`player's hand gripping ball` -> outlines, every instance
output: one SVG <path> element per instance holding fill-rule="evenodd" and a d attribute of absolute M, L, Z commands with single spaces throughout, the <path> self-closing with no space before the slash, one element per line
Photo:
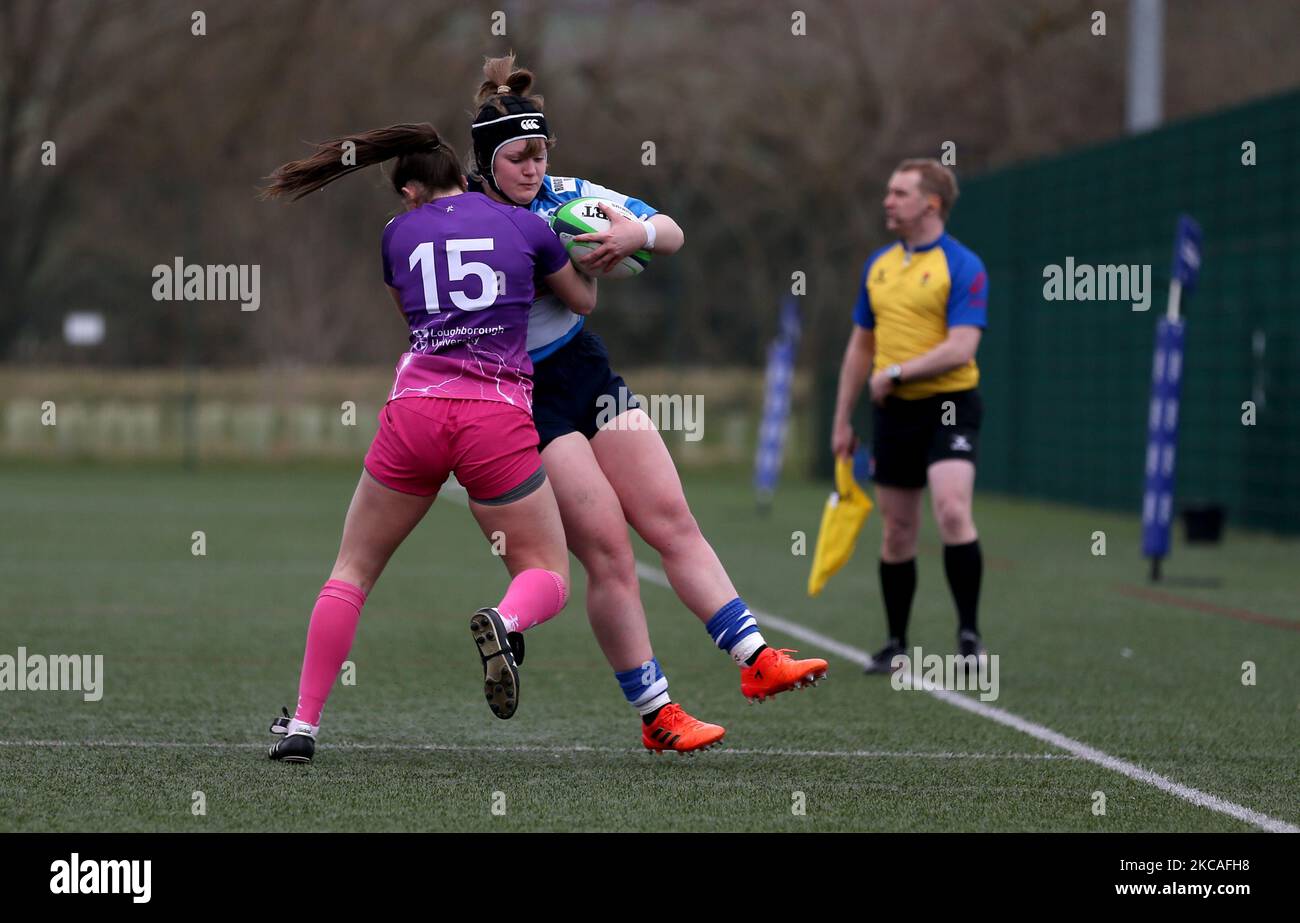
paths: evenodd
<path fill-rule="evenodd" d="M 644 250 L 636 250 L 617 259 L 603 272 L 592 273 L 591 266 L 581 262 L 584 258 L 604 248 L 607 256 L 616 245 L 612 239 L 611 228 L 626 221 L 639 222 L 639 218 L 623 206 L 595 197 L 583 197 L 567 202 L 556 211 L 551 220 L 552 228 L 564 245 L 576 268 L 588 274 L 603 279 L 625 279 L 640 274 L 651 259 L 651 254 Z M 645 233 L 638 227 L 637 234 Z"/>

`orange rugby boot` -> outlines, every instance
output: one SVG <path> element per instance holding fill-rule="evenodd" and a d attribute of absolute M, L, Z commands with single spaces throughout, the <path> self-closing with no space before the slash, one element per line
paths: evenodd
<path fill-rule="evenodd" d="M 677 703 L 669 703 L 662 708 L 650 724 L 643 724 L 643 746 L 657 754 L 665 750 L 686 753 L 707 749 L 719 743 L 725 734 L 723 727 L 702 722 L 692 717 Z"/>
<path fill-rule="evenodd" d="M 742 667 L 741 692 L 751 703 L 764 701 L 768 697 L 793 689 L 816 685 L 817 681 L 826 678 L 827 661 L 817 658 L 796 661 L 787 655 L 798 652 L 791 649 L 776 649 L 769 647 L 762 651 L 752 666 Z"/>

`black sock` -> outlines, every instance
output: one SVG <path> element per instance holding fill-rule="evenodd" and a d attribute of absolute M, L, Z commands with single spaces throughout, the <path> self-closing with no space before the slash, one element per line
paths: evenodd
<path fill-rule="evenodd" d="M 892 640 L 902 647 L 906 647 L 906 636 L 911 606 L 917 584 L 917 572 L 915 558 L 902 562 L 888 563 L 882 560 L 879 565 L 879 576 L 886 613 L 889 633 Z"/>
<path fill-rule="evenodd" d="M 646 715 L 642 716 L 643 725 L 649 726 L 657 717 L 660 712 L 667 704 L 672 704 L 669 702 Z"/>
<path fill-rule="evenodd" d="M 969 631 L 978 635 L 977 622 L 977 613 L 982 574 L 982 556 L 978 539 L 959 545 L 944 545 L 944 560 L 945 572 L 958 613 L 959 631 Z"/>
<path fill-rule="evenodd" d="M 763 644 L 749 657 L 745 660 L 746 666 L 752 666 L 756 661 L 763 651 L 767 649 L 769 645 Z"/>

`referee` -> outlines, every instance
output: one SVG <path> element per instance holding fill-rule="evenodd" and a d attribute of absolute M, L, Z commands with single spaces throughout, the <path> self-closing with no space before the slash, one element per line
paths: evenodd
<path fill-rule="evenodd" d="M 842 363 L 832 434 L 832 450 L 838 458 L 853 452 L 852 412 L 865 384 L 873 402 L 872 472 L 883 529 L 879 575 L 890 638 L 875 655 L 867 673 L 890 673 L 892 658 L 906 652 L 908 622 L 917 581 L 916 554 L 923 490 L 929 484 L 933 512 L 944 546 L 944 568 L 958 614 L 958 654 L 982 659 L 986 651 L 978 635 L 977 614 L 982 572 L 982 556 L 972 515 L 972 499 L 982 406 L 977 388 L 979 373 L 974 357 L 986 322 L 987 280 L 981 259 L 945 232 L 945 224 L 959 191 L 954 173 L 934 159 L 908 159 L 899 164 L 889 179 L 883 203 L 888 231 L 898 240 L 870 255 L 863 268 L 854 313 L 854 324 Z"/>

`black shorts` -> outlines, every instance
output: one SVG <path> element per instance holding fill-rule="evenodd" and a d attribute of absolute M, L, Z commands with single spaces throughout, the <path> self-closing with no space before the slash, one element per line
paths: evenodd
<path fill-rule="evenodd" d="M 883 407 L 873 405 L 872 476 L 875 483 L 902 488 L 920 488 L 926 486 L 928 466 L 938 461 L 952 459 L 976 461 L 983 406 L 977 389 L 942 393 L 923 398 L 910 400 L 889 396 Z"/>
<path fill-rule="evenodd" d="M 572 432 L 580 432 L 590 440 L 602 425 L 623 412 L 640 406 L 622 378 L 612 371 L 604 344 L 599 337 L 583 329 L 569 342 L 550 355 L 534 364 L 533 416 L 539 439 L 539 452 L 555 439 Z"/>

